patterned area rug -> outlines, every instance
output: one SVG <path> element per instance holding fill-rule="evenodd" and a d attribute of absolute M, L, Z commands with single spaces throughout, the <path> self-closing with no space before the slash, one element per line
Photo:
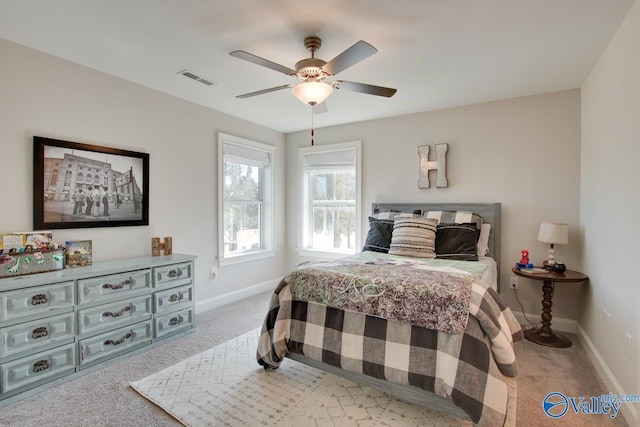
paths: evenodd
<path fill-rule="evenodd" d="M 366 387 L 288 359 L 276 371 L 266 372 L 257 364 L 255 359 L 259 330 L 255 330 L 231 340 L 141 380 L 130 383 L 137 392 L 160 407 L 187 426 L 378 426 L 468 426 L 472 423 L 450 415 L 409 404 L 389 396 L 378 390 Z"/>

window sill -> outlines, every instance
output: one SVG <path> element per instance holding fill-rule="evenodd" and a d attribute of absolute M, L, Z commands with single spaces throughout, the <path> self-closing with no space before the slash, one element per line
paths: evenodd
<path fill-rule="evenodd" d="M 341 258 L 352 255 L 356 253 L 355 251 L 340 251 L 342 252 L 331 251 L 312 249 L 299 249 L 298 252 L 299 256 L 303 256 L 308 257 L 326 259 L 336 259 Z"/>
<path fill-rule="evenodd" d="M 257 260 L 276 256 L 275 255 L 276 251 L 271 249 L 267 250 L 262 250 L 232 255 L 222 258 L 221 256 L 218 260 L 218 264 L 220 267 L 224 266 L 237 264 L 245 262 L 249 262 Z"/>

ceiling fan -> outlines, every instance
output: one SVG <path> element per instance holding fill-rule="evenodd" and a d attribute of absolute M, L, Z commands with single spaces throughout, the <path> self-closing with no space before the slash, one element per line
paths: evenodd
<path fill-rule="evenodd" d="M 288 84 L 239 95 L 236 98 L 245 98 L 290 88 L 295 96 L 304 103 L 313 106 L 320 104 L 332 93 L 333 89 L 344 90 L 386 97 L 391 97 L 396 93 L 396 89 L 361 83 L 339 80 L 329 82 L 325 80 L 331 77 L 376 53 L 377 49 L 365 41 L 359 41 L 328 62 L 315 57 L 315 53 L 321 47 L 321 38 L 314 36 L 304 38 L 304 45 L 311 53 L 311 57 L 298 61 L 295 65 L 295 70 L 241 50 L 231 51 L 230 55 L 268 68 L 290 76 L 298 77 L 302 82 L 295 84 Z"/>

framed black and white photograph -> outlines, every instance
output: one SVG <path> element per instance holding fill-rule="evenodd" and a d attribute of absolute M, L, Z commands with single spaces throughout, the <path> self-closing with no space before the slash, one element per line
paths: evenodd
<path fill-rule="evenodd" d="M 34 136 L 33 205 L 34 230 L 149 225 L 149 154 Z"/>

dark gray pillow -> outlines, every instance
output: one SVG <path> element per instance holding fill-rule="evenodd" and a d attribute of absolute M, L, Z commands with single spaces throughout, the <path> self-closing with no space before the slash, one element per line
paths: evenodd
<path fill-rule="evenodd" d="M 473 223 L 464 223 L 458 224 L 444 223 L 438 224 L 436 231 L 435 251 L 437 259 L 447 259 L 471 261 L 478 261 L 477 248 L 477 226 L 475 222 Z"/>
<path fill-rule="evenodd" d="M 479 237 L 483 222 L 482 216 L 468 211 L 428 211 L 423 215 L 428 218 L 434 218 L 438 220 L 438 223 L 448 224 L 477 223 L 478 237 Z"/>
<path fill-rule="evenodd" d="M 393 220 L 381 219 L 377 219 L 369 216 L 369 222 L 370 228 L 362 251 L 371 251 L 388 253 L 391 241 L 394 222 Z"/>

